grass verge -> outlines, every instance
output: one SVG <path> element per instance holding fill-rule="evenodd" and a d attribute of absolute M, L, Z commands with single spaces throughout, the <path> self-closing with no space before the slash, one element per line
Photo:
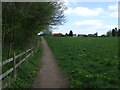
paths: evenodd
<path fill-rule="evenodd" d="M 39 69 L 39 63 L 40 65 L 39 61 L 42 55 L 42 49 L 43 48 L 39 47 L 37 52 L 33 54 L 35 55 L 30 58 L 28 58 L 28 60 L 26 62 L 22 63 L 22 64 L 18 69 L 16 81 L 7 86 L 6 88 L 32 88 L 32 86 L 34 79 L 37 74 L 37 70 Z"/>

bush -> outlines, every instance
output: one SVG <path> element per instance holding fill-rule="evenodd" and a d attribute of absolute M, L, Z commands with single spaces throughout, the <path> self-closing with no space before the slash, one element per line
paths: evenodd
<path fill-rule="evenodd" d="M 8 86 L 5 88 L 32 88 L 32 84 L 36 75 L 37 75 L 37 71 L 39 68 L 40 60 L 39 60 L 42 55 L 41 53 L 42 49 L 40 46 L 38 50 L 35 54 L 34 52 L 34 56 L 30 58 L 25 62 L 23 62 L 19 69 L 18 69 L 16 81 L 12 83 Z"/>

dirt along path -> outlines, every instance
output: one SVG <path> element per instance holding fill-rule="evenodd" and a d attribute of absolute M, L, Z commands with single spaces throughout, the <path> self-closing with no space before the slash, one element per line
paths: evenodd
<path fill-rule="evenodd" d="M 40 61 L 41 64 L 39 65 L 41 65 L 38 75 L 35 80 L 33 86 L 33 88 L 66 88 L 67 86 L 67 80 L 66 78 L 60 70 L 58 66 L 58 63 L 50 49 L 45 39 L 42 37 L 41 41 L 43 48 L 43 56 L 41 60 Z"/>

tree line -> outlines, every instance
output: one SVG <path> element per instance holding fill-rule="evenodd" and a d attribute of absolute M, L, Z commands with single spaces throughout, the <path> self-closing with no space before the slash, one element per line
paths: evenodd
<path fill-rule="evenodd" d="M 120 36 L 120 29 L 118 29 L 115 27 L 116 28 L 108 31 L 107 31 L 106 35 L 100 35 L 103 36 L 111 36 L 115 37 Z M 83 35 L 84 37 L 91 36 L 98 36 L 98 33 L 97 32 L 93 34 Z M 68 35 L 66 32 L 65 36 L 73 36 L 73 31 L 71 29 Z M 79 37 L 79 34 L 78 35 Z"/>
<path fill-rule="evenodd" d="M 109 30 L 106 34 L 106 36 L 114 36 L 112 37 L 120 36 L 120 29 L 114 28 L 116 29 Z"/>
<path fill-rule="evenodd" d="M 65 18 L 64 13 L 63 13 L 66 8 L 63 2 L 58 1 L 58 2 L 23 2 L 3 2 L 2 5 L 2 37 L 3 51 L 4 49 L 3 53 L 7 51 L 8 52 L 7 55 L 10 56 L 10 52 L 15 49 L 17 48 L 22 49 L 26 49 L 29 45 L 30 47 L 30 42 L 33 46 L 34 43 L 36 43 L 36 39 L 35 39 L 38 32 L 46 30 L 49 30 L 52 26 L 59 25 L 63 24 L 65 22 Z"/>

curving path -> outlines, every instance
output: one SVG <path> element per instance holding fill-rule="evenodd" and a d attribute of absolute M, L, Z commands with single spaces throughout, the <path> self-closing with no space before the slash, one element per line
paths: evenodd
<path fill-rule="evenodd" d="M 67 79 L 60 70 L 58 66 L 58 63 L 50 49 L 45 39 L 44 39 L 42 36 L 41 41 L 43 48 L 43 56 L 41 60 L 40 59 L 40 64 L 41 66 L 38 74 L 34 82 L 33 87 L 34 88 L 66 88 L 67 86 Z"/>

